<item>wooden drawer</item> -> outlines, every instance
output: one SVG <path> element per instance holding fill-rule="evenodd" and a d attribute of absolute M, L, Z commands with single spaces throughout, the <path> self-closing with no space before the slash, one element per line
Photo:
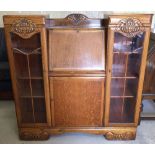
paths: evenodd
<path fill-rule="evenodd" d="M 104 95 L 104 78 L 102 77 L 51 77 L 50 80 L 50 87 L 52 110 L 52 116 L 53 126 L 58 127 L 94 127 L 103 126 L 102 120 L 103 120 Z"/>

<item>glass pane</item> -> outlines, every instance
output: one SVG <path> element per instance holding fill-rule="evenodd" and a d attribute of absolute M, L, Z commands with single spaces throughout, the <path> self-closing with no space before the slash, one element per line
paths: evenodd
<path fill-rule="evenodd" d="M 43 80 L 39 80 L 35 79 L 36 80 L 33 79 L 31 80 L 32 84 L 32 96 L 44 96 L 44 89 Z"/>
<path fill-rule="evenodd" d="M 31 95 L 30 81 L 31 80 L 25 79 L 18 79 L 17 82 L 18 89 L 20 97 L 30 97 Z"/>
<path fill-rule="evenodd" d="M 121 124 L 122 120 L 122 114 L 123 100 L 122 98 L 111 98 L 110 103 L 111 101 L 110 110 L 110 123 L 119 123 L 120 122 Z"/>
<path fill-rule="evenodd" d="M 22 123 L 34 123 L 33 112 L 32 103 L 32 99 L 30 98 L 21 98 L 20 101 L 21 116 L 21 118 Z"/>
<path fill-rule="evenodd" d="M 21 53 L 17 53 L 16 49 L 15 51 L 14 49 L 14 61 L 15 65 L 16 75 L 18 78 L 22 78 L 27 77 L 29 76 L 28 67 L 27 56 Z"/>
<path fill-rule="evenodd" d="M 127 55 L 124 53 L 113 53 L 113 59 L 112 72 L 112 76 L 115 77 L 115 76 L 120 77 L 125 76 L 125 72 L 126 66 L 125 67 Z"/>
<path fill-rule="evenodd" d="M 46 113 L 45 102 L 44 98 L 35 98 L 33 99 L 34 103 L 34 111 L 35 119 L 35 123 L 46 123 Z"/>
<path fill-rule="evenodd" d="M 133 53 L 129 54 L 128 59 L 128 65 L 127 72 L 127 76 L 132 77 L 132 76 L 137 77 L 139 77 L 140 66 L 141 62 L 141 56 L 142 52 L 138 53 Z"/>
<path fill-rule="evenodd" d="M 16 74 L 18 78 L 27 78 L 38 77 L 42 77 L 42 65 L 41 56 L 40 39 L 40 34 L 36 34 L 31 37 L 32 38 L 24 39 L 15 34 L 11 34 L 12 44 L 14 55 L 14 60 L 15 64 Z"/>
<path fill-rule="evenodd" d="M 125 79 L 124 79 L 115 78 L 111 80 L 111 96 L 123 96 L 124 94 L 125 89 L 124 91 L 124 89 Z"/>
<path fill-rule="evenodd" d="M 110 123 L 132 123 L 134 120 L 134 113 L 136 101 L 135 98 L 111 98 L 110 114 Z"/>
<path fill-rule="evenodd" d="M 41 78 L 42 76 L 42 66 L 41 53 L 39 50 L 38 53 L 29 55 L 29 59 L 30 69 L 31 77 L 34 78 L 32 77 L 37 78 Z"/>
<path fill-rule="evenodd" d="M 123 113 L 124 117 L 124 122 L 127 123 L 125 122 L 129 123 L 133 123 L 134 121 L 135 110 L 136 102 L 136 98 L 135 97 L 133 98 L 125 98 L 124 105 L 124 109 Z"/>
<path fill-rule="evenodd" d="M 137 89 L 138 85 L 138 79 L 136 78 L 132 79 L 128 78 L 130 79 L 124 78 L 112 78 L 111 81 L 111 97 L 120 97 L 118 96 L 123 97 L 123 96 L 126 97 L 131 97 L 136 96 Z"/>
<path fill-rule="evenodd" d="M 134 79 L 126 79 L 125 93 L 125 96 L 136 96 L 136 95 L 138 88 L 138 79 L 136 78 Z"/>
<path fill-rule="evenodd" d="M 119 32 L 115 32 L 114 37 L 114 52 L 138 52 L 142 51 L 143 47 L 144 35 L 144 33 L 141 33 L 133 37 L 129 38 L 125 36 L 124 36 L 120 33 Z"/>
<path fill-rule="evenodd" d="M 11 33 L 11 35 L 12 47 L 15 48 L 19 49 L 27 53 L 28 53 L 40 47 L 41 43 L 40 42 L 40 34 L 38 33 L 34 35 L 30 38 L 26 39 L 21 38 L 21 37 L 13 33 Z"/>

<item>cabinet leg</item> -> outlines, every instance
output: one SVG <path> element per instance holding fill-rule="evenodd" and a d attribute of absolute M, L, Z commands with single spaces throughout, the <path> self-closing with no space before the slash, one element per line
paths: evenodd
<path fill-rule="evenodd" d="M 121 133 L 117 132 L 118 133 L 114 132 L 108 132 L 104 135 L 107 140 L 135 140 L 136 136 L 136 132 L 127 131 L 125 132 L 119 132 Z"/>
<path fill-rule="evenodd" d="M 21 131 L 19 134 L 20 139 L 23 140 L 48 140 L 49 139 L 49 135 L 48 132 L 44 131 L 39 132 L 29 131 Z"/>

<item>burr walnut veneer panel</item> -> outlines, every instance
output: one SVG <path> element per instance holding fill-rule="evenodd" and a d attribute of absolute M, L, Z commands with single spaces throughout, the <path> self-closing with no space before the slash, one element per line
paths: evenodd
<path fill-rule="evenodd" d="M 91 127 L 102 126 L 103 113 L 104 97 L 104 78 L 96 77 L 53 77 L 55 78 L 50 78 L 50 86 L 53 91 L 51 91 L 53 98 L 52 98 L 54 110 L 53 109 L 54 115 L 54 125 L 57 127 Z"/>

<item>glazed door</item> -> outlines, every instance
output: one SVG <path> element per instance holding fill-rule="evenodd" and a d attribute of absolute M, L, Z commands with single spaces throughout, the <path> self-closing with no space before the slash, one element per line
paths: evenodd
<path fill-rule="evenodd" d="M 138 19 L 129 17 L 131 18 L 127 18 L 121 19 L 118 23 L 118 25 L 110 27 L 108 31 L 109 38 L 108 47 L 108 62 L 107 69 L 106 92 L 106 105 L 107 103 L 106 113 L 108 116 L 105 122 L 106 126 L 134 126 L 138 124 L 138 121 L 140 109 L 140 105 L 143 85 L 144 71 L 145 69 L 147 50 L 149 34 L 149 29 L 142 24 Z"/>
<path fill-rule="evenodd" d="M 9 59 L 12 77 L 13 86 L 14 90 L 14 96 L 15 98 L 17 115 L 19 126 L 35 126 L 50 125 L 50 120 L 48 116 L 49 114 L 49 97 L 48 92 L 49 94 L 48 85 L 46 84 L 47 78 L 47 68 L 46 70 L 47 65 L 45 61 L 46 45 L 44 41 L 44 46 L 42 42 L 45 40 L 45 32 L 43 28 L 38 28 L 32 21 L 26 18 L 15 19 L 12 17 L 14 21 L 11 25 L 5 27 L 6 31 L 6 35 L 8 50 Z M 4 23 L 8 21 L 6 16 L 6 21 L 4 18 Z"/>

